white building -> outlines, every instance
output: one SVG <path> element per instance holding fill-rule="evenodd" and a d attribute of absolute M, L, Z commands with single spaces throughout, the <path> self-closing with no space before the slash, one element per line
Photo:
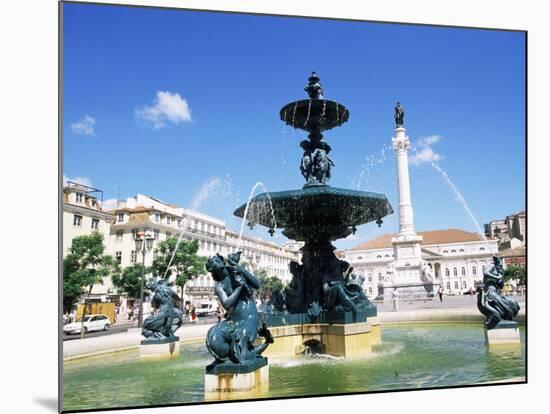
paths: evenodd
<path fill-rule="evenodd" d="M 245 261 L 256 270 L 265 270 L 269 276 L 275 276 L 288 283 L 292 276 L 289 271 L 289 263 L 293 260 L 299 260 L 300 254 L 298 245 L 291 243 L 288 247 L 253 237 L 244 236 L 239 246 L 239 234 L 226 228 L 224 221 L 196 211 L 179 207 L 142 194 L 139 194 L 124 201 L 119 201 L 117 207 L 112 212 L 115 219 L 111 226 L 108 247 L 109 253 L 124 267 L 137 263 L 142 263 L 142 255 L 135 250 L 135 233 L 146 228 L 154 233 L 153 248 L 145 253 L 145 265 L 150 267 L 156 255 L 158 243 L 171 237 L 178 237 L 183 230 L 182 240 L 197 240 L 199 244 L 198 255 L 206 257 L 219 253 L 225 256 L 238 250 L 242 251 L 241 261 Z M 184 299 L 196 304 L 214 298 L 214 282 L 210 275 L 205 273 L 186 284 Z"/>
<path fill-rule="evenodd" d="M 102 210 L 102 191 L 97 189 L 74 182 L 69 181 L 64 184 L 63 195 L 63 258 L 69 253 L 74 238 L 79 236 L 92 234 L 92 232 L 97 231 L 103 234 L 105 247 L 108 255 L 107 247 L 110 237 L 110 227 L 114 217 L 111 213 Z M 110 280 L 106 280 L 103 285 L 94 286 L 91 296 L 91 300 L 107 300 L 107 295 L 113 292 L 113 287 Z"/>
<path fill-rule="evenodd" d="M 475 283 L 482 281 L 484 267 L 491 263 L 493 254 L 498 251 L 496 240 L 485 240 L 478 234 L 456 229 L 416 232 L 422 237 L 421 248 L 421 257 L 432 270 L 435 278 L 434 282 L 442 284 L 445 294 L 461 294 L 471 288 L 475 288 Z M 348 250 L 340 252 L 339 256 L 350 263 L 354 268 L 354 273 L 365 275 L 365 283 L 364 288 L 371 297 L 379 296 L 379 288 L 387 279 L 392 270 L 391 265 L 394 261 L 394 247 L 391 243 L 396 234 L 385 234 Z"/>

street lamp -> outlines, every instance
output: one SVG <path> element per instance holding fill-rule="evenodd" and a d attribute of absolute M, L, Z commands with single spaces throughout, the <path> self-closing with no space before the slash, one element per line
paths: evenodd
<path fill-rule="evenodd" d="M 154 237 L 151 231 L 147 229 L 143 231 L 136 232 L 135 242 L 136 252 L 142 251 L 142 270 L 140 292 L 140 305 L 139 312 L 138 327 L 142 327 L 143 323 L 143 308 L 144 292 L 145 270 L 145 257 L 146 251 L 150 251 L 153 246 Z"/>

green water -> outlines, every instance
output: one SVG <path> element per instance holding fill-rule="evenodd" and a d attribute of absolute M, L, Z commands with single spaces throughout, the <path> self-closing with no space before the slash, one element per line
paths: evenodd
<path fill-rule="evenodd" d="M 351 361 L 323 356 L 303 356 L 281 360 L 270 360 L 270 390 L 263 394 L 259 394 L 254 398 L 328 394 L 385 390 L 424 388 L 472 384 L 496 381 L 516 381 L 525 375 L 524 333 L 522 329 L 522 346 L 489 351 L 485 346 L 483 329 L 479 325 L 455 324 L 428 325 L 384 326 L 382 333 L 383 344 L 377 346 L 369 356 L 364 359 Z M 158 361 L 140 361 L 137 351 L 122 352 L 99 357 L 64 363 L 64 410 L 186 403 L 204 401 L 204 366 L 213 360 L 202 343 L 182 344 L 180 357 L 172 360 Z"/>

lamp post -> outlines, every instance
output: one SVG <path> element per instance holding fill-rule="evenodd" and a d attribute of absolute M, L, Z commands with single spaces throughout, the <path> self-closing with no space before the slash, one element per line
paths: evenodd
<path fill-rule="evenodd" d="M 151 231 L 147 229 L 143 231 L 136 232 L 135 242 L 136 252 L 141 251 L 142 255 L 142 270 L 140 292 L 140 305 L 139 312 L 138 327 L 142 327 L 143 323 L 143 308 L 144 292 L 145 270 L 145 257 L 146 251 L 150 251 L 153 246 L 154 237 Z"/>

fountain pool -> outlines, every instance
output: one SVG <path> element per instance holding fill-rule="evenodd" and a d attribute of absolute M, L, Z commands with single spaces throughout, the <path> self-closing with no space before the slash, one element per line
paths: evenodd
<path fill-rule="evenodd" d="M 425 388 L 431 388 L 478 384 L 492 382 L 522 382 L 525 375 L 525 343 L 523 326 L 521 330 L 522 346 L 489 350 L 485 345 L 482 324 L 423 324 L 403 325 L 384 325 L 382 332 L 383 343 L 375 347 L 365 359 L 349 360 L 315 354 L 283 359 L 270 359 L 270 380 L 269 391 L 256 394 L 252 398 L 292 397 Z M 204 401 L 204 368 L 212 359 L 202 341 L 182 344 L 179 358 L 162 361 L 139 361 L 138 350 L 121 352 L 78 360 L 64 363 L 64 410 L 77 410 L 156 405 L 196 403 Z"/>

